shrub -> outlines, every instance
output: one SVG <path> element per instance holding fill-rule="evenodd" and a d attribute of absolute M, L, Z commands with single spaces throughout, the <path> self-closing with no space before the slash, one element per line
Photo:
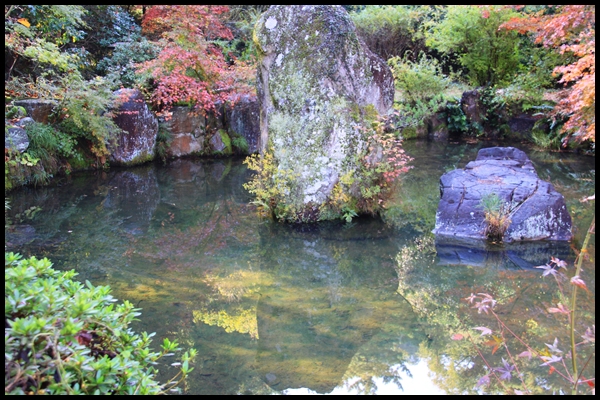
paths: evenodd
<path fill-rule="evenodd" d="M 49 174 L 53 174 L 58 171 L 60 162 L 59 157 L 81 159 L 81 155 L 76 149 L 76 140 L 68 135 L 56 129 L 50 125 L 34 122 L 26 126 L 25 129 L 30 140 L 30 144 L 26 152 L 32 157 L 39 159 L 45 171 Z"/>
<path fill-rule="evenodd" d="M 500 6 L 484 6 L 454 5 L 448 7 L 446 17 L 430 31 L 426 33 L 428 46 L 446 55 L 457 56 L 460 64 L 464 69 L 471 84 L 479 86 L 493 85 L 511 80 L 519 67 L 519 38 L 517 33 L 513 31 L 499 30 L 500 25 L 517 15 L 516 11 Z"/>
<path fill-rule="evenodd" d="M 115 106 L 115 95 L 113 94 L 114 82 L 100 77 L 90 80 L 84 80 L 79 73 L 61 79 L 59 91 L 62 96 L 60 102 L 59 129 L 74 137 L 81 137 L 90 144 L 90 149 L 95 157 L 106 157 L 109 152 L 106 146 L 120 130 L 113 120 L 111 112 L 107 112 Z"/>
<path fill-rule="evenodd" d="M 27 116 L 27 113 L 24 107 L 20 106 L 10 106 L 6 112 L 5 114 L 5 118 L 11 119 L 16 118 L 23 118 Z"/>
<path fill-rule="evenodd" d="M 128 326 L 140 312 L 128 301 L 115 305 L 116 299 L 112 297 L 108 286 L 94 286 L 87 280 L 85 285 L 71 279 L 76 275 L 75 271 L 55 271 L 50 260 L 34 258 L 22 259 L 21 254 L 5 253 L 5 394 L 159 394 L 172 389 L 180 382 L 170 381 L 163 385 L 154 380 L 156 372 L 154 365 L 158 359 L 172 354 L 179 344 L 165 339 L 160 353 L 152 352 L 149 347 L 153 334 L 136 334 Z M 180 373 L 183 380 L 192 369 L 189 364 L 196 354 L 195 348 L 183 354 Z"/>
<path fill-rule="evenodd" d="M 457 101 L 447 103 L 445 109 L 446 120 L 449 132 L 456 133 L 463 133 L 469 131 L 469 124 L 466 116 L 463 111 L 460 103 L 460 99 L 455 100 Z"/>
<path fill-rule="evenodd" d="M 425 41 L 422 34 L 421 29 L 425 21 L 430 19 L 439 12 L 434 7 L 428 6 L 386 5 L 382 6 L 368 5 L 358 12 L 351 12 L 350 15 L 357 29 L 358 34 L 364 41 L 368 48 L 385 60 L 395 56 L 404 56 L 405 52 L 411 50 L 413 57 L 421 51 L 426 50 Z"/>
<path fill-rule="evenodd" d="M 141 36 L 125 42 L 118 42 L 114 45 L 114 49 L 110 57 L 105 57 L 98 62 L 97 69 L 99 73 L 107 75 L 114 75 L 116 80 L 120 82 L 124 87 L 129 88 L 134 87 L 136 83 L 141 83 L 146 77 L 138 76 L 135 64 L 154 59 L 159 54 L 159 47 Z"/>
<path fill-rule="evenodd" d="M 222 49 L 224 54 L 229 62 L 235 63 L 236 60 L 254 63 L 257 58 L 258 50 L 252 38 L 255 24 L 263 13 L 268 9 L 269 5 L 229 5 L 229 11 L 227 15 L 227 23 L 231 28 L 234 34 L 234 39 L 230 41 L 220 40 L 222 41 L 216 41 Z"/>
<path fill-rule="evenodd" d="M 255 173 L 250 181 L 242 185 L 250 193 L 255 196 L 255 200 L 251 202 L 258 206 L 263 213 L 273 218 L 283 218 L 294 213 L 290 210 L 290 206 L 285 206 L 284 201 L 284 193 L 295 176 L 292 171 L 278 169 L 272 152 L 268 151 L 263 154 L 253 154 L 247 157 L 244 162 L 250 170 L 255 171 Z"/>
<path fill-rule="evenodd" d="M 561 150 L 562 138 L 560 132 L 560 126 L 556 127 L 552 125 L 548 122 L 542 119 L 541 122 L 543 123 L 536 122 L 531 132 L 531 139 L 534 144 L 538 147 L 542 149 L 547 149 L 557 151 Z M 546 127 L 545 125 L 552 126 L 551 130 L 542 129 Z"/>
<path fill-rule="evenodd" d="M 403 131 L 407 128 L 418 128 L 423 126 L 427 118 L 435 114 L 444 108 L 449 99 L 446 94 L 451 86 L 451 80 L 443 74 L 439 62 L 435 59 L 429 57 L 424 53 L 419 54 L 418 61 L 411 61 L 409 57 L 410 53 L 406 53 L 404 57 L 391 57 L 388 62 L 394 77 L 395 86 L 398 92 L 399 101 L 393 106 L 398 113 L 397 128 Z"/>
<path fill-rule="evenodd" d="M 163 123 L 160 122 L 158 132 L 156 138 L 155 152 L 157 157 L 161 159 L 163 163 L 166 163 L 168 154 L 168 150 L 171 144 L 172 140 L 172 136 L 168 129 L 167 130 Z"/>
<path fill-rule="evenodd" d="M 401 91 L 403 99 L 411 103 L 428 100 L 443 92 L 449 88 L 451 82 L 447 77 L 443 75 L 441 67 L 437 60 L 429 57 L 424 53 L 420 53 L 418 57 L 418 61 L 411 61 L 409 57 L 411 53 L 407 53 L 402 57 L 392 57 L 387 61 L 393 73 L 395 86 L 397 90 Z"/>
<path fill-rule="evenodd" d="M 73 47 L 75 43 L 84 38 L 86 23 L 82 19 L 88 12 L 81 6 L 40 5 L 42 6 L 9 6 L 5 15 L 7 31 L 7 55 L 14 60 L 5 78 L 7 93 L 16 98 L 32 98 L 53 99 L 59 102 L 58 115 L 53 116 L 60 130 L 74 138 L 80 137 L 89 143 L 93 154 L 98 157 L 107 156 L 106 142 L 110 140 L 111 133 L 119 131 L 107 111 L 113 106 L 113 91 L 115 83 L 110 80 L 97 77 L 93 79 L 85 79 L 83 73 L 89 65 L 88 54 L 84 47 Z"/>
<path fill-rule="evenodd" d="M 45 170 L 39 159 L 34 157 L 27 152 L 22 153 L 9 150 L 5 152 L 5 191 L 9 191 L 18 186 L 32 184 L 36 186 L 47 184 L 52 175 Z"/>
<path fill-rule="evenodd" d="M 249 146 L 247 141 L 243 136 L 236 134 L 235 133 L 231 139 L 231 143 L 237 154 L 248 154 L 249 152 Z"/>

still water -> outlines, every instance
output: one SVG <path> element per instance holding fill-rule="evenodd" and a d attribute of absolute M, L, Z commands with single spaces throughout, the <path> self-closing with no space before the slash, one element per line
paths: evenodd
<path fill-rule="evenodd" d="M 432 235 L 439 196 L 439 177 L 446 171 L 462 167 L 475 158 L 479 148 L 494 145 L 406 141 L 403 148 L 415 159 L 382 218 L 361 217 L 349 223 L 335 222 L 293 226 L 260 219 L 242 185 L 251 175 L 240 160 L 178 160 L 159 165 L 74 174 L 51 187 L 18 189 L 7 196 L 12 208 L 7 212 L 6 250 L 49 258 L 57 269 L 76 269 L 79 280 L 112 287 L 115 298 L 129 300 L 143 310 L 133 329 L 156 333 L 155 344 L 165 337 L 178 340 L 184 348 L 195 347 L 199 354 L 186 386 L 187 394 L 422 394 L 501 393 L 516 390 L 549 393 L 570 392 L 568 382 L 539 361 L 516 357 L 525 347 L 508 336 L 504 347 L 497 321 L 490 315 L 477 313 L 464 299 L 472 293 L 487 292 L 498 300 L 497 312 L 509 328 L 540 352 L 556 339 L 566 354 L 568 339 L 566 318 L 546 311 L 560 300 L 557 283 L 533 266 L 547 263 L 552 255 L 568 261 L 567 276 L 573 276 L 574 249 L 580 248 L 594 213 L 594 204 L 578 201 L 595 193 L 595 159 L 581 155 L 540 152 L 512 143 L 529 154 L 540 177 L 551 182 L 564 195 L 576 229 L 573 243 L 528 243 L 509 246 L 480 244 L 458 247 L 437 243 Z M 590 292 L 578 292 L 577 339 L 595 322 L 595 235 L 581 274 Z M 492 377 L 488 386 L 482 377 L 509 359 L 514 359 L 524 378 L 523 383 L 514 373 L 500 384 Z M 164 382 L 177 371 L 164 365 L 157 379 Z M 595 358 L 593 354 L 583 375 L 595 378 Z M 474 327 L 492 328 L 495 336 L 482 337 Z M 579 353 L 584 361 L 594 348 L 583 344 Z"/>

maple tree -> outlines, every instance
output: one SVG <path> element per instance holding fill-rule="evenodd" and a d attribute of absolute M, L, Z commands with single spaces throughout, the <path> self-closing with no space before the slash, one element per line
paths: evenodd
<path fill-rule="evenodd" d="M 232 32 L 220 19 L 228 10 L 228 6 L 194 5 L 157 5 L 149 8 L 144 15 L 142 22 L 143 34 L 153 38 L 159 38 L 158 43 L 162 49 L 157 58 L 139 64 L 139 72 L 151 74 L 154 81 L 151 99 L 160 112 L 167 112 L 171 106 L 182 102 L 194 105 L 199 112 L 215 111 L 215 101 L 232 101 L 235 94 L 252 92 L 252 88 L 248 83 L 251 79 L 251 68 L 245 63 L 235 59 L 228 63 L 218 42 L 234 40 Z"/>
<path fill-rule="evenodd" d="M 556 119 L 567 118 L 561 130 L 566 134 L 563 140 L 564 147 L 572 136 L 579 141 L 589 140 L 595 143 L 595 5 L 563 5 L 561 6 L 548 6 L 532 13 L 523 12 L 521 16 L 512 18 L 500 27 L 504 29 L 515 30 L 522 34 L 532 33 L 535 43 L 548 47 L 557 49 L 561 54 L 572 56 L 575 60 L 567 64 L 556 67 L 553 72 L 556 76 L 560 76 L 559 83 L 564 84 L 564 88 L 559 94 L 559 98 L 551 116 Z M 510 6 L 522 11 L 524 6 Z"/>

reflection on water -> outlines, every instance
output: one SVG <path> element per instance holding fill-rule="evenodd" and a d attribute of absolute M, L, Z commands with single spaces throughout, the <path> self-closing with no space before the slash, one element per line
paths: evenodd
<path fill-rule="evenodd" d="M 478 267 L 485 267 L 496 266 L 508 269 L 519 270 L 533 269 L 548 262 L 548 254 L 563 260 L 569 260 L 572 252 L 570 242 L 542 241 L 530 243 L 523 242 L 503 243 L 489 243 L 485 241 L 464 240 L 448 237 L 436 238 L 435 249 L 439 265 L 468 265 Z"/>
<path fill-rule="evenodd" d="M 448 170 L 461 167 L 474 158 L 480 146 L 407 141 L 404 148 L 415 158 L 414 167 L 403 179 L 383 219 L 362 217 L 349 224 L 333 222 L 307 225 L 287 225 L 259 219 L 241 185 L 249 179 L 249 172 L 240 160 L 178 160 L 167 164 L 75 175 L 55 187 L 17 190 L 9 195 L 11 226 L 5 230 L 7 250 L 51 258 L 57 268 L 76 268 L 79 279 L 112 286 L 115 297 L 130 300 L 142 309 L 142 316 L 133 329 L 157 332 L 156 344 L 164 337 L 177 338 L 184 347 L 195 346 L 200 356 L 186 386 L 189 394 L 349 393 L 372 394 L 483 393 L 487 389 L 475 387 L 486 368 L 468 340 L 452 340 L 452 335 L 470 327 L 491 324 L 490 316 L 474 314 L 462 300 L 472 292 L 491 292 L 498 298 L 508 325 L 531 338 L 539 338 L 542 347 L 564 332 L 564 321 L 544 311 L 556 301 L 556 287 L 534 267 L 547 262 L 551 254 L 573 263 L 573 246 L 580 245 L 594 210 L 577 201 L 595 192 L 594 160 L 581 156 L 528 152 L 541 178 L 551 181 L 565 197 L 576 227 L 574 243 L 521 243 L 504 246 L 481 243 L 436 242 L 432 234 L 439 195 L 439 177 Z M 581 323 L 595 320 L 595 242 L 593 238 L 584 278 L 591 292 L 581 294 Z M 543 369 L 544 385 L 552 390 L 563 390 L 567 384 Z M 174 372 L 165 365 L 158 378 L 165 381 Z M 499 349 L 488 361 L 497 362 L 508 356 Z M 31 218 L 24 217 L 24 211 L 35 206 L 42 208 Z M 490 386 L 489 393 L 502 391 Z M 594 357 L 590 375 L 594 377 Z"/>

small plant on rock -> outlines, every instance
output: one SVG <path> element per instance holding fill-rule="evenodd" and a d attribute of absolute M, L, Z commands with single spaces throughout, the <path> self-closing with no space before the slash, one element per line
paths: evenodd
<path fill-rule="evenodd" d="M 504 234 L 510 225 L 511 221 L 510 217 L 511 209 L 510 203 L 502 201 L 502 199 L 495 193 L 490 193 L 482 198 L 481 202 L 484 212 L 485 230 L 484 232 L 488 239 L 492 241 L 502 241 Z"/>

